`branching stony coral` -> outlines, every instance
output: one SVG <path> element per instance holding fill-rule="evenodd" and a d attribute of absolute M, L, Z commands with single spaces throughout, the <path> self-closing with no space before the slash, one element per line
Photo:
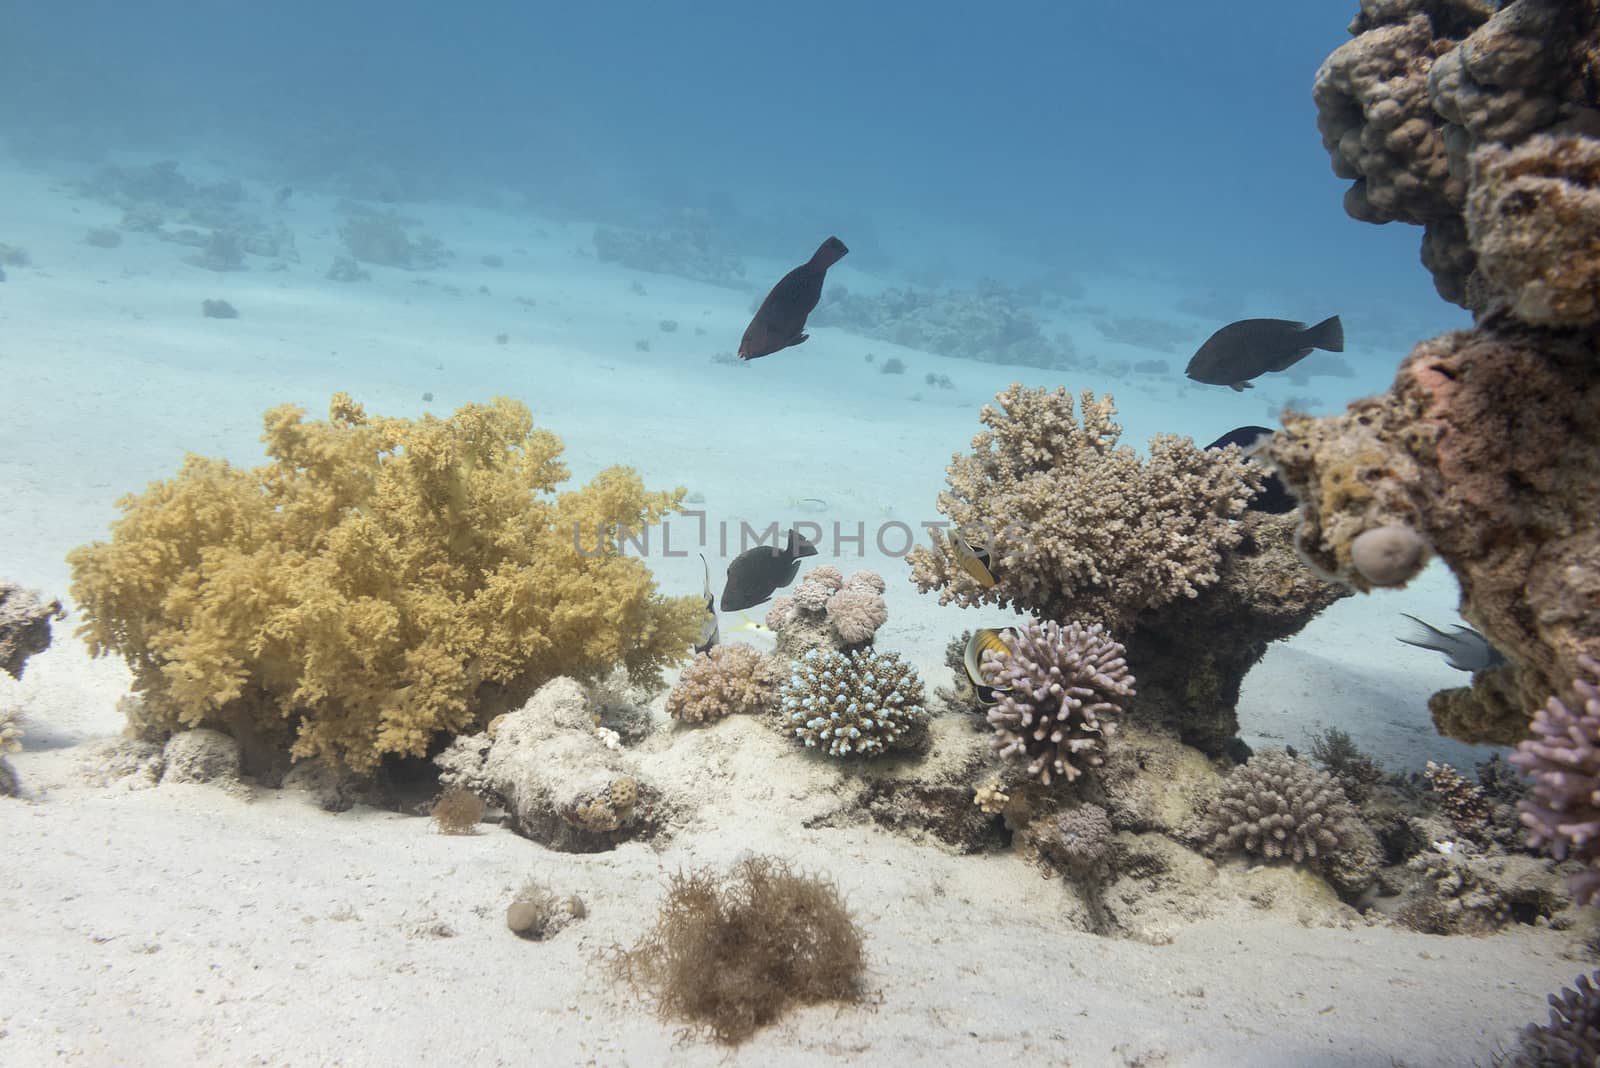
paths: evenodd
<path fill-rule="evenodd" d="M 776 651 L 794 659 L 815 648 L 842 650 L 869 643 L 888 617 L 887 607 L 882 595 L 886 586 L 880 575 L 868 570 L 858 570 L 846 578 L 832 565 L 820 565 L 810 570 L 792 592 L 775 598 L 766 617 L 767 625 L 777 636 Z"/>
<path fill-rule="evenodd" d="M 782 662 L 743 642 L 712 647 L 707 653 L 698 655 L 685 668 L 667 698 L 666 710 L 674 719 L 692 723 L 709 721 L 733 714 L 757 714 L 768 710 L 776 703 L 777 691 L 786 676 Z"/>
<path fill-rule="evenodd" d="M 1508 1062 L 1511 1068 L 1542 1068 L 1546 1066 L 1593 1065 L 1600 1062 L 1600 970 L 1588 975 L 1580 975 L 1572 987 L 1547 996 L 1551 1007 L 1548 1025 L 1531 1024 L 1523 1029 L 1516 1055 Z"/>
<path fill-rule="evenodd" d="M 997 585 L 985 590 L 941 549 L 919 546 L 910 553 L 914 581 L 922 591 L 939 590 L 941 603 L 1015 605 L 1042 617 L 1094 620 L 1116 629 L 1140 613 L 1216 581 L 1221 554 L 1241 538 L 1235 523 L 1264 476 L 1235 449 L 1203 450 L 1188 439 L 1164 434 L 1150 439 L 1148 459 L 1120 444 L 1112 397 L 1083 392 L 1079 419 L 1072 396 L 1062 388 L 1030 390 L 1014 384 L 980 411 L 986 429 L 973 437 L 971 454 L 958 454 L 947 468 L 949 490 L 939 494 L 938 509 L 975 544 L 986 543 Z"/>
<path fill-rule="evenodd" d="M 697 598 L 662 599 L 644 562 L 620 553 L 618 530 L 653 522 L 679 505 L 682 492 L 647 492 L 633 470 L 609 467 L 582 488 L 555 493 L 569 473 L 558 460 L 562 445 L 550 431 L 534 429 L 526 406 L 508 399 L 464 406 L 447 419 L 370 418 L 346 394 L 335 394 L 327 422 L 305 422 L 301 410 L 286 405 L 266 413 L 264 441 L 272 463 L 251 470 L 191 454 L 175 477 L 120 500 L 111 540 L 72 551 L 73 595 L 84 611 L 83 633 L 95 654 L 120 653 L 133 669 L 148 729 L 234 725 L 288 746 L 295 758 L 317 756 L 366 772 L 387 754 L 422 755 L 436 733 L 461 731 L 493 711 L 514 705 L 551 677 L 600 675 L 619 664 L 637 678 L 651 679 L 692 645 L 705 607 Z"/>
<path fill-rule="evenodd" d="M 1104 718 L 1122 710 L 1117 699 L 1134 695 L 1135 679 L 1128 672 L 1121 644 L 1111 639 L 1102 626 L 1030 621 L 1002 638 L 1010 652 L 1009 657 L 987 650 L 980 668 L 987 683 L 1000 693 L 999 701 L 986 715 L 995 732 L 993 745 L 1003 757 L 1028 760 L 1027 772 L 1048 786 L 1058 774 L 1073 782 L 1085 767 L 1100 765 L 1105 740 L 1115 733 L 1115 724 Z"/>
<path fill-rule="evenodd" d="M 1520 818 L 1529 831 L 1529 844 L 1546 849 L 1559 860 L 1570 856 L 1587 864 L 1587 870 L 1570 881 L 1569 888 L 1578 904 L 1586 904 L 1600 894 L 1600 662 L 1585 655 L 1578 661 L 1587 678 L 1576 678 L 1572 685 L 1577 699 L 1570 705 L 1553 696 L 1535 715 L 1530 728 L 1531 736 L 1523 740 L 1508 760 L 1533 778 L 1531 797 L 1518 803 Z"/>
<path fill-rule="evenodd" d="M 1339 850 L 1355 846 L 1360 817 L 1334 778 L 1276 749 L 1258 752 L 1245 764 L 1236 768 L 1224 781 L 1205 818 L 1205 829 L 1216 852 L 1240 850 L 1274 859 L 1286 857 L 1300 863 L 1309 859 L 1325 863 Z"/>
<path fill-rule="evenodd" d="M 882 653 L 867 649 L 843 653 L 812 649 L 797 662 L 780 695 L 783 724 L 788 733 L 808 747 L 820 748 L 834 756 L 860 755 L 873 756 L 915 744 L 927 720 L 923 686 L 915 671 L 894 653 Z"/>

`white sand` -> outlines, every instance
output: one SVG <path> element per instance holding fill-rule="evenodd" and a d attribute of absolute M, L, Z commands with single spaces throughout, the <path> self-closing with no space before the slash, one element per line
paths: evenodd
<path fill-rule="evenodd" d="M 757 850 L 829 872 L 845 890 L 868 936 L 876 1003 L 867 1009 L 809 1009 L 758 1035 L 731 1062 L 1186 1064 L 1466 1064 L 1542 1011 L 1543 997 L 1583 969 L 1559 955 L 1566 938 L 1526 928 L 1488 939 L 1430 938 L 1382 928 L 1319 929 L 1249 909 L 1182 927 L 1167 946 L 1100 939 L 1073 930 L 1069 893 L 1014 857 L 961 857 L 872 828 L 806 830 L 794 816 L 804 763 L 753 743 L 729 746 L 782 800 L 698 819 L 659 849 L 633 844 L 601 856 L 556 855 L 500 829 L 470 838 L 439 837 L 427 821 L 363 809 L 337 816 L 268 791 L 88 786 L 80 768 L 121 725 L 114 707 L 128 680 L 120 663 L 90 661 L 66 623 L 20 685 L 0 677 L 0 702 L 23 707 L 26 751 L 12 758 L 30 797 L 0 808 L 0 904 L 11 919 L 0 971 L 0 1062 L 113 1064 L 724 1063 L 724 1050 L 677 1036 L 620 995 L 590 962 L 597 949 L 639 934 L 667 872 Z M 805 347 L 739 368 L 707 360 L 735 347 L 752 295 L 602 265 L 576 255 L 591 230 L 458 207 L 405 206 L 459 256 L 448 269 L 415 273 L 371 267 L 373 282 L 338 284 L 323 277 L 340 246 L 330 203 L 300 193 L 287 213 L 301 261 L 220 275 L 183 263 L 190 250 L 135 233 L 109 251 L 80 242 L 89 227 L 115 224 L 121 213 L 32 173 L 1 172 L 0 239 L 33 255 L 0 286 L 0 576 L 66 597 L 66 550 L 103 535 L 116 497 L 172 473 L 185 450 L 256 464 L 261 411 L 291 401 L 322 417 L 331 392 L 346 389 L 376 414 L 412 414 L 504 394 L 524 400 L 565 441 L 576 478 L 613 462 L 633 463 L 653 486 L 683 483 L 733 523 L 930 521 L 945 462 L 977 430 L 976 408 L 1010 381 L 1057 384 L 1042 372 L 951 360 L 819 328 Z M 1429 692 L 1465 681 L 1435 654 L 1394 643 L 1399 611 L 1452 623 L 1453 579 L 1437 568 L 1403 592 L 1344 600 L 1294 640 L 1275 647 L 1249 679 L 1240 712 L 1248 742 L 1295 745 L 1338 725 L 1395 769 L 1443 758 L 1465 768 L 1485 754 L 1436 737 L 1424 706 Z M 1177 378 L 1147 383 L 1065 382 L 1116 393 L 1130 443 L 1168 429 L 1206 440 L 1239 423 L 1271 421 L 1262 399 L 1189 388 Z M 947 639 L 984 618 L 916 594 L 900 561 L 880 557 L 840 564 L 875 567 L 889 580 L 891 620 L 878 638 L 939 682 Z M 540 946 L 509 937 L 500 914 L 509 893 L 532 873 L 587 899 L 592 917 Z M 693 556 L 651 561 L 668 591 L 699 592 L 701 563 Z M 1092 299 L 1138 315 L 1145 293 L 1120 294 L 1102 282 Z M 1142 359 L 1154 354 L 1098 345 L 1092 327 L 1071 324 L 1082 349 Z M 232 300 L 241 320 L 202 319 L 203 298 Z M 906 360 L 906 376 L 881 375 L 864 353 Z M 833 277 L 868 289 L 846 259 Z M 925 387 L 928 372 L 950 376 L 954 390 Z"/>

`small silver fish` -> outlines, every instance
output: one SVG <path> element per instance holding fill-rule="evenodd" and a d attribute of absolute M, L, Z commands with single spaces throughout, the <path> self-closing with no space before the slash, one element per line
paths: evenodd
<path fill-rule="evenodd" d="M 1445 655 L 1447 664 L 1455 669 L 1474 673 L 1504 664 L 1507 660 L 1483 635 L 1470 627 L 1453 625 L 1456 634 L 1448 634 L 1409 614 L 1400 613 L 1416 625 L 1409 636 L 1397 636 L 1397 640 L 1403 643 L 1439 652 Z"/>
<path fill-rule="evenodd" d="M 703 554 L 700 554 L 704 571 L 704 597 L 706 602 L 707 618 L 703 621 L 698 640 L 694 647 L 694 653 L 706 653 L 717 644 L 720 638 L 718 619 L 715 606 L 716 602 L 709 581 L 709 567 Z"/>

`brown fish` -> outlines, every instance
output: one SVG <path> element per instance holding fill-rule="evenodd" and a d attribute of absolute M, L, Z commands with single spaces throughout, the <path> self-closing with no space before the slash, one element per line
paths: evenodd
<path fill-rule="evenodd" d="M 807 317 L 818 304 L 826 271 L 849 251 L 837 237 L 829 236 L 808 262 L 787 273 L 773 288 L 765 298 L 743 336 L 738 353 L 741 359 L 754 359 L 806 341 L 809 335 L 803 332 Z"/>
<path fill-rule="evenodd" d="M 1268 372 L 1283 372 L 1317 348 L 1342 353 L 1344 346 L 1342 323 L 1337 315 L 1308 328 L 1303 322 L 1274 319 L 1247 319 L 1230 324 L 1217 331 L 1201 346 L 1186 368 L 1186 377 L 1208 384 L 1227 385 L 1237 392 L 1252 387 L 1249 380 Z"/>

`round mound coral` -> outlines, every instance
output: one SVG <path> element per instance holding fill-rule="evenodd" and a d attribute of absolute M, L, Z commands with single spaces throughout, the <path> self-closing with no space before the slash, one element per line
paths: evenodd
<path fill-rule="evenodd" d="M 1287 857 L 1297 862 L 1311 860 L 1328 863 L 1338 851 L 1359 848 L 1360 821 L 1356 810 L 1333 777 L 1277 749 L 1259 751 L 1245 764 L 1235 769 L 1224 781 L 1205 818 L 1206 833 L 1215 852 L 1239 850 L 1273 859 Z"/>
<path fill-rule="evenodd" d="M 743 642 L 715 646 L 706 653 L 697 655 L 685 668 L 667 697 L 666 710 L 674 719 L 692 723 L 711 721 L 733 714 L 755 714 L 771 708 L 776 699 L 778 687 L 783 679 L 783 667 L 780 661 Z"/>
<path fill-rule="evenodd" d="M 1115 725 L 1103 718 L 1122 711 L 1116 699 L 1135 695 L 1135 678 L 1127 672 L 1123 646 L 1111 638 L 1100 624 L 1089 625 L 1028 622 L 1002 638 L 1010 655 L 986 650 L 980 669 L 988 683 L 1001 697 L 986 717 L 995 731 L 994 746 L 1003 757 L 1029 760 L 1027 771 L 1047 785 L 1059 774 L 1072 781 L 1082 774 L 1082 766 L 1099 766 L 1103 741 L 1115 733 Z"/>
<path fill-rule="evenodd" d="M 926 725 L 927 715 L 923 708 L 924 689 L 915 671 L 895 654 L 864 649 L 846 653 L 812 650 L 799 659 L 780 695 L 784 725 L 798 741 L 811 748 L 819 748 L 834 756 L 874 756 L 893 749 L 913 747 Z"/>

